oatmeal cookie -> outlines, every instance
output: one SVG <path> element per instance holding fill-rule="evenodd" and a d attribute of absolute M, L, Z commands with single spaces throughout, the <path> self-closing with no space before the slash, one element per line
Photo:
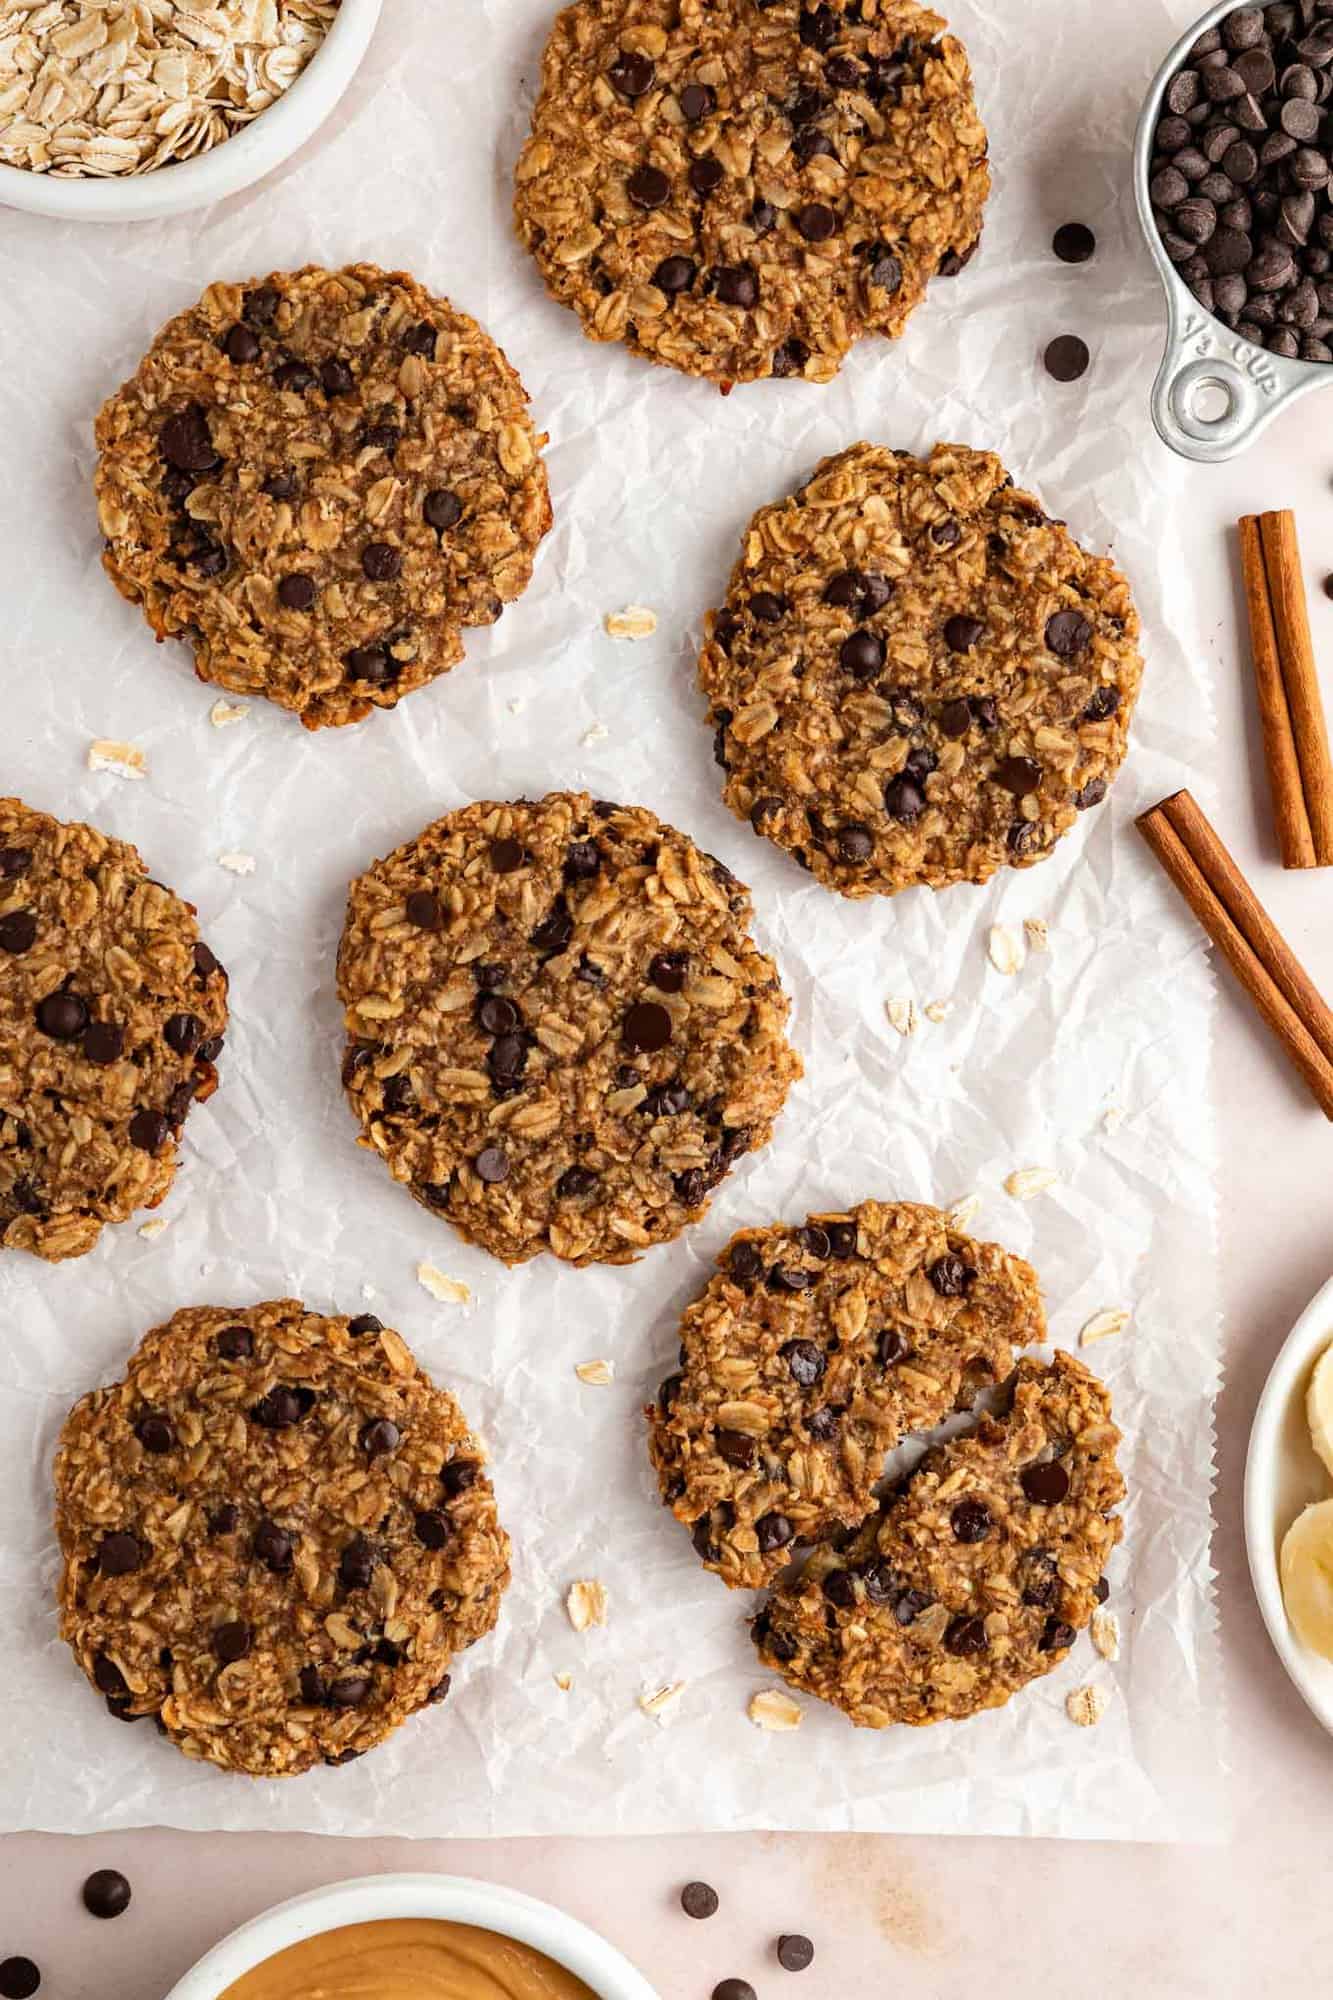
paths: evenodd
<path fill-rule="evenodd" d="M 244 284 L 218 283 L 163 329 L 135 375 L 98 416 L 96 482 L 107 572 L 123 596 L 140 604 L 157 637 L 180 636 L 192 644 L 199 678 L 294 710 L 308 728 L 356 722 L 451 669 L 463 655 L 459 627 L 491 624 L 530 580 L 536 547 L 552 523 L 547 481 L 522 382 L 479 324 L 407 275 L 360 264 L 333 273 L 313 266 Z"/>
<path fill-rule="evenodd" d="M 447 1694 L 452 1657 L 491 1630 L 509 1577 L 508 1546 L 478 1445 L 452 1397 L 431 1384 L 400 1337 L 372 1315 L 321 1318 L 293 1299 L 244 1308 L 187 1308 L 145 1336 L 120 1383 L 84 1396 L 64 1424 L 55 1465 L 62 1635 L 113 1714 L 129 1721 L 149 1714 L 184 1754 L 255 1776 L 292 1776 L 320 1763 L 341 1764 L 380 1743 L 410 1714 Z"/>
<path fill-rule="evenodd" d="M 740 1156 L 765 1144 L 801 1064 L 784 1039 L 789 1005 L 772 962 L 749 938 L 750 895 L 726 868 L 647 810 L 555 792 L 538 802 L 476 803 L 442 818 L 352 883 L 337 971 L 349 1037 L 342 1080 L 368 1145 L 421 1203 L 454 1224 L 466 1238 L 513 1264 L 548 1249 L 570 1263 L 631 1262 L 642 1248 L 670 1240 L 706 1212 L 712 1190 Z"/>
<path fill-rule="evenodd" d="M 955 276 L 977 247 L 989 185 L 986 135 L 975 106 L 967 56 L 940 16 L 910 0 L 836 0 L 814 6 L 788 0 L 578 0 L 557 16 L 546 51 L 531 133 L 518 162 L 515 205 L 517 228 L 555 299 L 575 309 L 591 339 L 620 341 L 650 360 L 729 384 L 773 375 L 827 382 L 863 332 L 899 336 L 934 275 Z"/>
<path fill-rule="evenodd" d="M 997 456 L 938 444 L 927 461 L 862 442 L 824 461 L 796 494 L 761 509 L 748 528 L 723 609 L 711 614 L 699 667 L 729 807 L 830 887 L 851 898 L 989 879 L 1003 865 L 1027 867 L 1045 858 L 1081 813 L 1101 803 L 1124 757 L 1142 670 L 1138 620 L 1125 579 L 1108 560 L 1087 554 L 1033 496 L 1012 486 Z"/>
<path fill-rule="evenodd" d="M 227 1020 L 227 975 L 199 935 L 193 906 L 150 878 L 136 849 L 81 823 L 64 823 L 13 798 L 0 798 L 0 1242 L 54 1262 L 85 1254 L 105 1225 L 162 1202 L 174 1178 L 180 1133 L 191 1105 L 213 1094 Z"/>
<path fill-rule="evenodd" d="M 927 1205 L 867 1202 L 848 1213 L 810 1217 L 803 1227 L 742 1231 L 728 1245 L 706 1290 L 682 1315 L 681 1369 L 663 1383 L 650 1417 L 650 1450 L 665 1504 L 689 1527 L 703 1563 L 732 1587 L 759 1588 L 789 1564 L 797 1547 L 859 1525 L 874 1506 L 874 1487 L 903 1434 L 931 1429 L 1007 1378 L 1014 1367 L 1014 1349 L 1047 1337 L 1038 1284 L 1031 1267 L 994 1244 L 974 1242 Z"/>
<path fill-rule="evenodd" d="M 1060 1352 L 1050 1365 L 1020 1361 L 1009 1414 L 983 1418 L 974 1432 L 933 1450 L 846 1546 L 826 1542 L 810 1556 L 797 1580 L 775 1590 L 752 1628 L 761 1658 L 795 1687 L 841 1707 L 858 1726 L 924 1725 L 996 1707 L 1062 1661 L 1096 1608 L 1098 1581 L 1123 1528 L 1114 1512 L 1126 1493 L 1114 1456 L 1120 1439 L 1104 1387 L 1076 1359 Z"/>

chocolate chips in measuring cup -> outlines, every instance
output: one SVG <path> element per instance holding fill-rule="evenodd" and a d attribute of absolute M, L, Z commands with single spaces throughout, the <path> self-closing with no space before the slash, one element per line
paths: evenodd
<path fill-rule="evenodd" d="M 1279 0 L 1265 7 L 1240 7 L 1200 37 L 1166 88 L 1150 169 L 1150 189 L 1157 226 L 1168 254 L 1201 306 L 1242 337 L 1283 357 L 1333 363 L 1333 0 Z"/>

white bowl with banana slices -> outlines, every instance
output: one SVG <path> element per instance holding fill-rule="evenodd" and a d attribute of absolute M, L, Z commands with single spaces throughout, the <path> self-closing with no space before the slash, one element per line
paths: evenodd
<path fill-rule="evenodd" d="M 1251 1575 L 1265 1627 L 1289 1676 L 1315 1717 L 1333 1734 L 1333 1278 L 1313 1298 L 1277 1356 L 1257 1408 L 1251 1432 L 1245 1475 L 1245 1534 Z"/>

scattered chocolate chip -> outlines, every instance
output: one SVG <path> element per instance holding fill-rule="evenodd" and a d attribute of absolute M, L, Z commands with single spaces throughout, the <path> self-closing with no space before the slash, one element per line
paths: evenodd
<path fill-rule="evenodd" d="M 925 811 L 927 802 L 923 787 L 905 770 L 887 782 L 884 791 L 885 809 L 892 818 L 903 824 L 911 824 Z"/>
<path fill-rule="evenodd" d="M 38 1004 L 35 1011 L 37 1027 L 54 1041 L 73 1041 L 80 1037 L 88 1025 L 89 1016 L 86 1004 L 77 994 L 67 991 L 60 991 L 48 995 Z"/>
<path fill-rule="evenodd" d="M 1093 629 L 1089 620 L 1080 611 L 1064 610 L 1055 614 L 1048 620 L 1045 630 L 1045 644 L 1060 659 L 1071 659 L 1086 650 L 1093 638 Z"/>
<path fill-rule="evenodd" d="M 886 655 L 885 643 L 873 632 L 862 629 L 852 632 L 841 645 L 839 657 L 841 667 L 859 681 L 872 680 L 884 667 Z"/>
<path fill-rule="evenodd" d="M 1095 1593 L 1098 1604 L 1104 1604 L 1108 1601 L 1111 1591 L 1108 1579 L 1103 1575 L 1097 1582 Z"/>
<path fill-rule="evenodd" d="M 714 1445 L 720 1457 L 728 1464 L 739 1469 L 749 1469 L 754 1465 L 757 1455 L 757 1441 L 748 1434 L 720 1427 L 714 1433 Z"/>
<path fill-rule="evenodd" d="M 681 91 L 679 97 L 680 109 L 687 123 L 697 124 L 712 113 L 716 105 L 716 92 L 710 84 L 689 83 Z"/>
<path fill-rule="evenodd" d="M 174 1052 L 184 1057 L 193 1054 L 198 1048 L 203 1036 L 203 1022 L 193 1013 L 181 1012 L 169 1016 L 163 1027 L 163 1038 Z"/>
<path fill-rule="evenodd" d="M 123 1914 L 130 1904 L 132 1892 L 130 1882 L 120 1871 L 108 1868 L 94 1871 L 85 1881 L 82 1888 L 82 1900 L 89 1913 L 100 1919 L 113 1919 Z"/>
<path fill-rule="evenodd" d="M 958 1616 L 953 1619 L 946 1630 L 944 1642 L 947 1651 L 958 1657 L 974 1655 L 987 1650 L 989 1645 L 984 1620 L 976 1616 Z"/>
<path fill-rule="evenodd" d="M 691 259 L 681 255 L 672 255 L 661 261 L 654 271 L 651 281 L 656 288 L 668 296 L 674 296 L 690 289 L 697 274 L 697 267 Z"/>
<path fill-rule="evenodd" d="M 315 582 L 310 576 L 300 573 L 292 573 L 282 578 L 278 585 L 277 593 L 279 601 L 284 608 L 300 612 L 308 611 L 313 607 L 317 595 Z"/>
<path fill-rule="evenodd" d="M 251 1358 L 254 1350 L 253 1336 L 249 1328 L 242 1325 L 232 1325 L 222 1329 L 217 1336 L 217 1347 L 220 1357 L 226 1360 L 234 1361 Z"/>
<path fill-rule="evenodd" d="M 103 1576 L 115 1577 L 136 1572 L 140 1569 L 147 1558 L 147 1551 L 133 1534 L 126 1532 L 115 1532 L 103 1538 L 98 1547 L 98 1569 Z"/>
<path fill-rule="evenodd" d="M 390 656 L 386 647 L 379 645 L 349 649 L 343 659 L 351 677 L 376 686 L 396 678 L 397 669 Z"/>
<path fill-rule="evenodd" d="M 893 253 L 881 247 L 872 252 L 866 275 L 868 285 L 891 296 L 896 295 L 901 288 L 903 275 L 901 263 Z"/>
<path fill-rule="evenodd" d="M 632 99 L 642 96 L 651 88 L 655 77 L 655 66 L 652 60 L 639 52 L 622 49 L 607 71 L 608 78 L 615 90 L 623 96 Z"/>
<path fill-rule="evenodd" d="M 670 196 L 670 182 L 668 176 L 658 168 L 647 164 L 638 167 L 630 175 L 626 184 L 626 190 L 632 203 L 645 210 L 655 210 L 665 205 Z"/>
<path fill-rule="evenodd" d="M 1078 336 L 1065 334 L 1057 337 L 1047 345 L 1044 355 L 1044 364 L 1049 374 L 1058 382 L 1069 383 L 1079 379 L 1087 370 L 1090 364 L 1090 352 L 1086 343 Z"/>
<path fill-rule="evenodd" d="M 444 921 L 443 909 L 438 899 L 431 891 L 418 890 L 409 893 L 405 901 L 405 913 L 409 922 L 418 929 L 430 932 L 437 932 L 442 929 Z"/>
<path fill-rule="evenodd" d="M 980 1542 L 988 1536 L 993 1525 L 990 1510 L 983 1501 L 972 1496 L 957 1503 L 951 1512 L 951 1525 L 954 1536 L 960 1543 L 971 1544 Z"/>
<path fill-rule="evenodd" d="M 507 1155 L 500 1147 L 487 1147 L 478 1154 L 474 1162 L 475 1171 L 482 1182 L 489 1185 L 496 1185 L 504 1182 L 508 1177 L 510 1169 Z"/>
<path fill-rule="evenodd" d="M 296 1388 L 280 1385 L 269 1390 L 251 1410 L 251 1418 L 264 1429 L 279 1430 L 290 1428 L 301 1421 L 312 1405 L 306 1402 Z"/>
<path fill-rule="evenodd" d="M 1055 1460 L 1028 1465 L 1021 1473 L 1020 1481 L 1024 1494 L 1031 1503 L 1048 1506 L 1057 1504 L 1065 1499 L 1070 1489 L 1070 1477 L 1064 1466 Z"/>
<path fill-rule="evenodd" d="M 1074 1628 L 1062 1621 L 1052 1617 L 1047 1620 L 1039 1642 L 1039 1649 L 1043 1652 L 1068 1649 L 1074 1644 L 1076 1636 Z"/>
<path fill-rule="evenodd" d="M 874 837 L 870 828 L 859 822 L 843 826 L 838 832 L 837 839 L 838 859 L 852 866 L 862 866 L 872 855 L 874 848 Z"/>
<path fill-rule="evenodd" d="M 1073 794 L 1073 802 L 1077 810 L 1082 811 L 1090 809 L 1101 803 L 1105 799 L 1108 787 L 1106 781 L 1101 778 L 1094 778 Z"/>
<path fill-rule="evenodd" d="M 423 1510 L 415 1514 L 414 1529 L 417 1540 L 434 1552 L 444 1548 L 451 1538 L 453 1531 L 447 1516 L 440 1510 Z"/>
<path fill-rule="evenodd" d="M 655 1052 L 665 1047 L 671 1040 L 673 1029 L 672 1017 L 666 1008 L 655 1002 L 639 1002 L 630 1008 L 624 1020 L 622 1036 L 625 1047 L 634 1052 Z"/>
<path fill-rule="evenodd" d="M 386 582 L 395 580 L 399 576 L 402 566 L 402 552 L 390 544 L 382 542 L 371 542 L 364 547 L 361 559 L 362 570 L 367 579 L 373 582 Z"/>
<path fill-rule="evenodd" d="M 1063 225 L 1056 230 L 1052 242 L 1053 252 L 1060 261 L 1071 264 L 1081 264 L 1090 260 L 1096 251 L 1096 238 L 1094 232 L 1086 225 L 1076 222 Z"/>
<path fill-rule="evenodd" d="M 216 470 L 221 461 L 212 443 L 206 413 L 200 405 L 192 404 L 165 422 L 159 434 L 158 442 L 161 455 L 171 467 L 184 472 L 203 474 Z"/>
<path fill-rule="evenodd" d="M 459 1457 L 448 1462 L 440 1472 L 440 1484 L 447 1498 L 451 1500 L 456 1499 L 475 1485 L 480 1475 L 481 1467 L 477 1461 Z"/>
<path fill-rule="evenodd" d="M 456 525 L 461 518 L 463 510 L 461 502 L 453 492 L 439 488 L 428 491 L 423 504 L 423 516 L 427 524 L 439 532 L 443 532 Z"/>
<path fill-rule="evenodd" d="M 711 2000 L 758 2000 L 755 1990 L 749 1982 L 741 1978 L 729 1977 L 718 1983 L 712 1991 Z"/>
<path fill-rule="evenodd" d="M 758 1277 L 763 1267 L 762 1255 L 755 1243 L 749 1240 L 743 1240 L 733 1244 L 729 1253 L 728 1264 L 730 1275 L 742 1284 L 748 1284 Z"/>
<path fill-rule="evenodd" d="M 696 159 L 689 168 L 687 177 L 690 188 L 701 199 L 705 199 L 719 187 L 726 177 L 725 169 L 720 161 L 710 154 Z"/>
<path fill-rule="evenodd" d="M 37 920 L 35 914 L 29 911 L 11 912 L 0 920 L 0 950 L 12 956 L 20 956 L 26 953 L 37 939 Z"/>
<path fill-rule="evenodd" d="M 812 1940 L 801 1934 L 781 1934 L 777 1940 L 776 1953 L 780 1965 L 787 1971 L 797 1972 L 807 1969 L 812 1963 L 815 1955 Z"/>
<path fill-rule="evenodd" d="M 746 310 L 752 309 L 758 303 L 759 289 L 757 276 L 749 266 L 718 266 L 712 274 L 714 294 L 720 303 Z"/>
<path fill-rule="evenodd" d="M 362 1337 L 383 1331 L 383 1322 L 374 1314 L 362 1314 L 348 1320 L 348 1335 L 355 1337 Z"/>
<path fill-rule="evenodd" d="M 222 1665 L 234 1664 L 247 1656 L 251 1648 L 253 1636 L 251 1628 L 244 1620 L 231 1620 L 215 1628 L 212 1638 L 213 1651 Z"/>
<path fill-rule="evenodd" d="M 175 1428 L 169 1419 L 161 1412 L 147 1412 L 135 1425 L 135 1434 L 142 1448 L 152 1455 L 164 1455 L 172 1450 L 176 1442 Z"/>
<path fill-rule="evenodd" d="M 717 1892 L 708 1884 L 701 1881 L 691 1881 L 684 1886 L 680 1893 L 681 1907 L 688 1916 L 697 1920 L 710 1919 L 719 1909 L 719 1898 Z"/>
<path fill-rule="evenodd" d="M 970 617 L 957 615 L 949 618 L 944 627 L 944 636 L 947 646 L 954 652 L 965 653 L 973 649 L 985 634 L 984 621 Z"/>
<path fill-rule="evenodd" d="M 955 1253 L 946 1253 L 927 1268 L 927 1276 L 935 1291 L 942 1297 L 963 1297 L 976 1277 L 976 1272 L 965 1264 Z"/>
<path fill-rule="evenodd" d="M 828 241 L 836 231 L 837 223 L 833 210 L 825 204 L 812 201 L 795 211 L 793 219 L 796 230 L 805 241 L 813 244 Z"/>
<path fill-rule="evenodd" d="M 754 1525 L 760 1554 L 768 1554 L 788 1545 L 794 1539 L 795 1530 L 791 1521 L 784 1514 L 774 1511 L 761 1516 Z"/>
<path fill-rule="evenodd" d="M 136 1112 L 129 1124 L 128 1133 L 131 1144 L 140 1150 L 152 1154 L 157 1152 L 169 1136 L 168 1119 L 161 1113 L 147 1107 Z"/>
<path fill-rule="evenodd" d="M 25 1956 L 12 1956 L 0 1961 L 0 2000 L 29 2000 L 37 1993 L 41 1983 L 41 1973 L 35 1962 Z"/>
<path fill-rule="evenodd" d="M 370 1458 L 388 1455 L 397 1449 L 401 1436 L 399 1428 L 391 1419 L 381 1418 L 369 1422 L 362 1428 L 359 1441 L 362 1451 Z"/>

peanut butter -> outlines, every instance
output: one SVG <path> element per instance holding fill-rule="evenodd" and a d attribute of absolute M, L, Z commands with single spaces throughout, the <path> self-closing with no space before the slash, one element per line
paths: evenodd
<path fill-rule="evenodd" d="M 585 1983 L 532 1947 L 488 1930 L 442 1920 L 406 1919 L 369 1922 L 322 1933 L 281 1951 L 228 1987 L 222 2000 L 598 2000 Z"/>

